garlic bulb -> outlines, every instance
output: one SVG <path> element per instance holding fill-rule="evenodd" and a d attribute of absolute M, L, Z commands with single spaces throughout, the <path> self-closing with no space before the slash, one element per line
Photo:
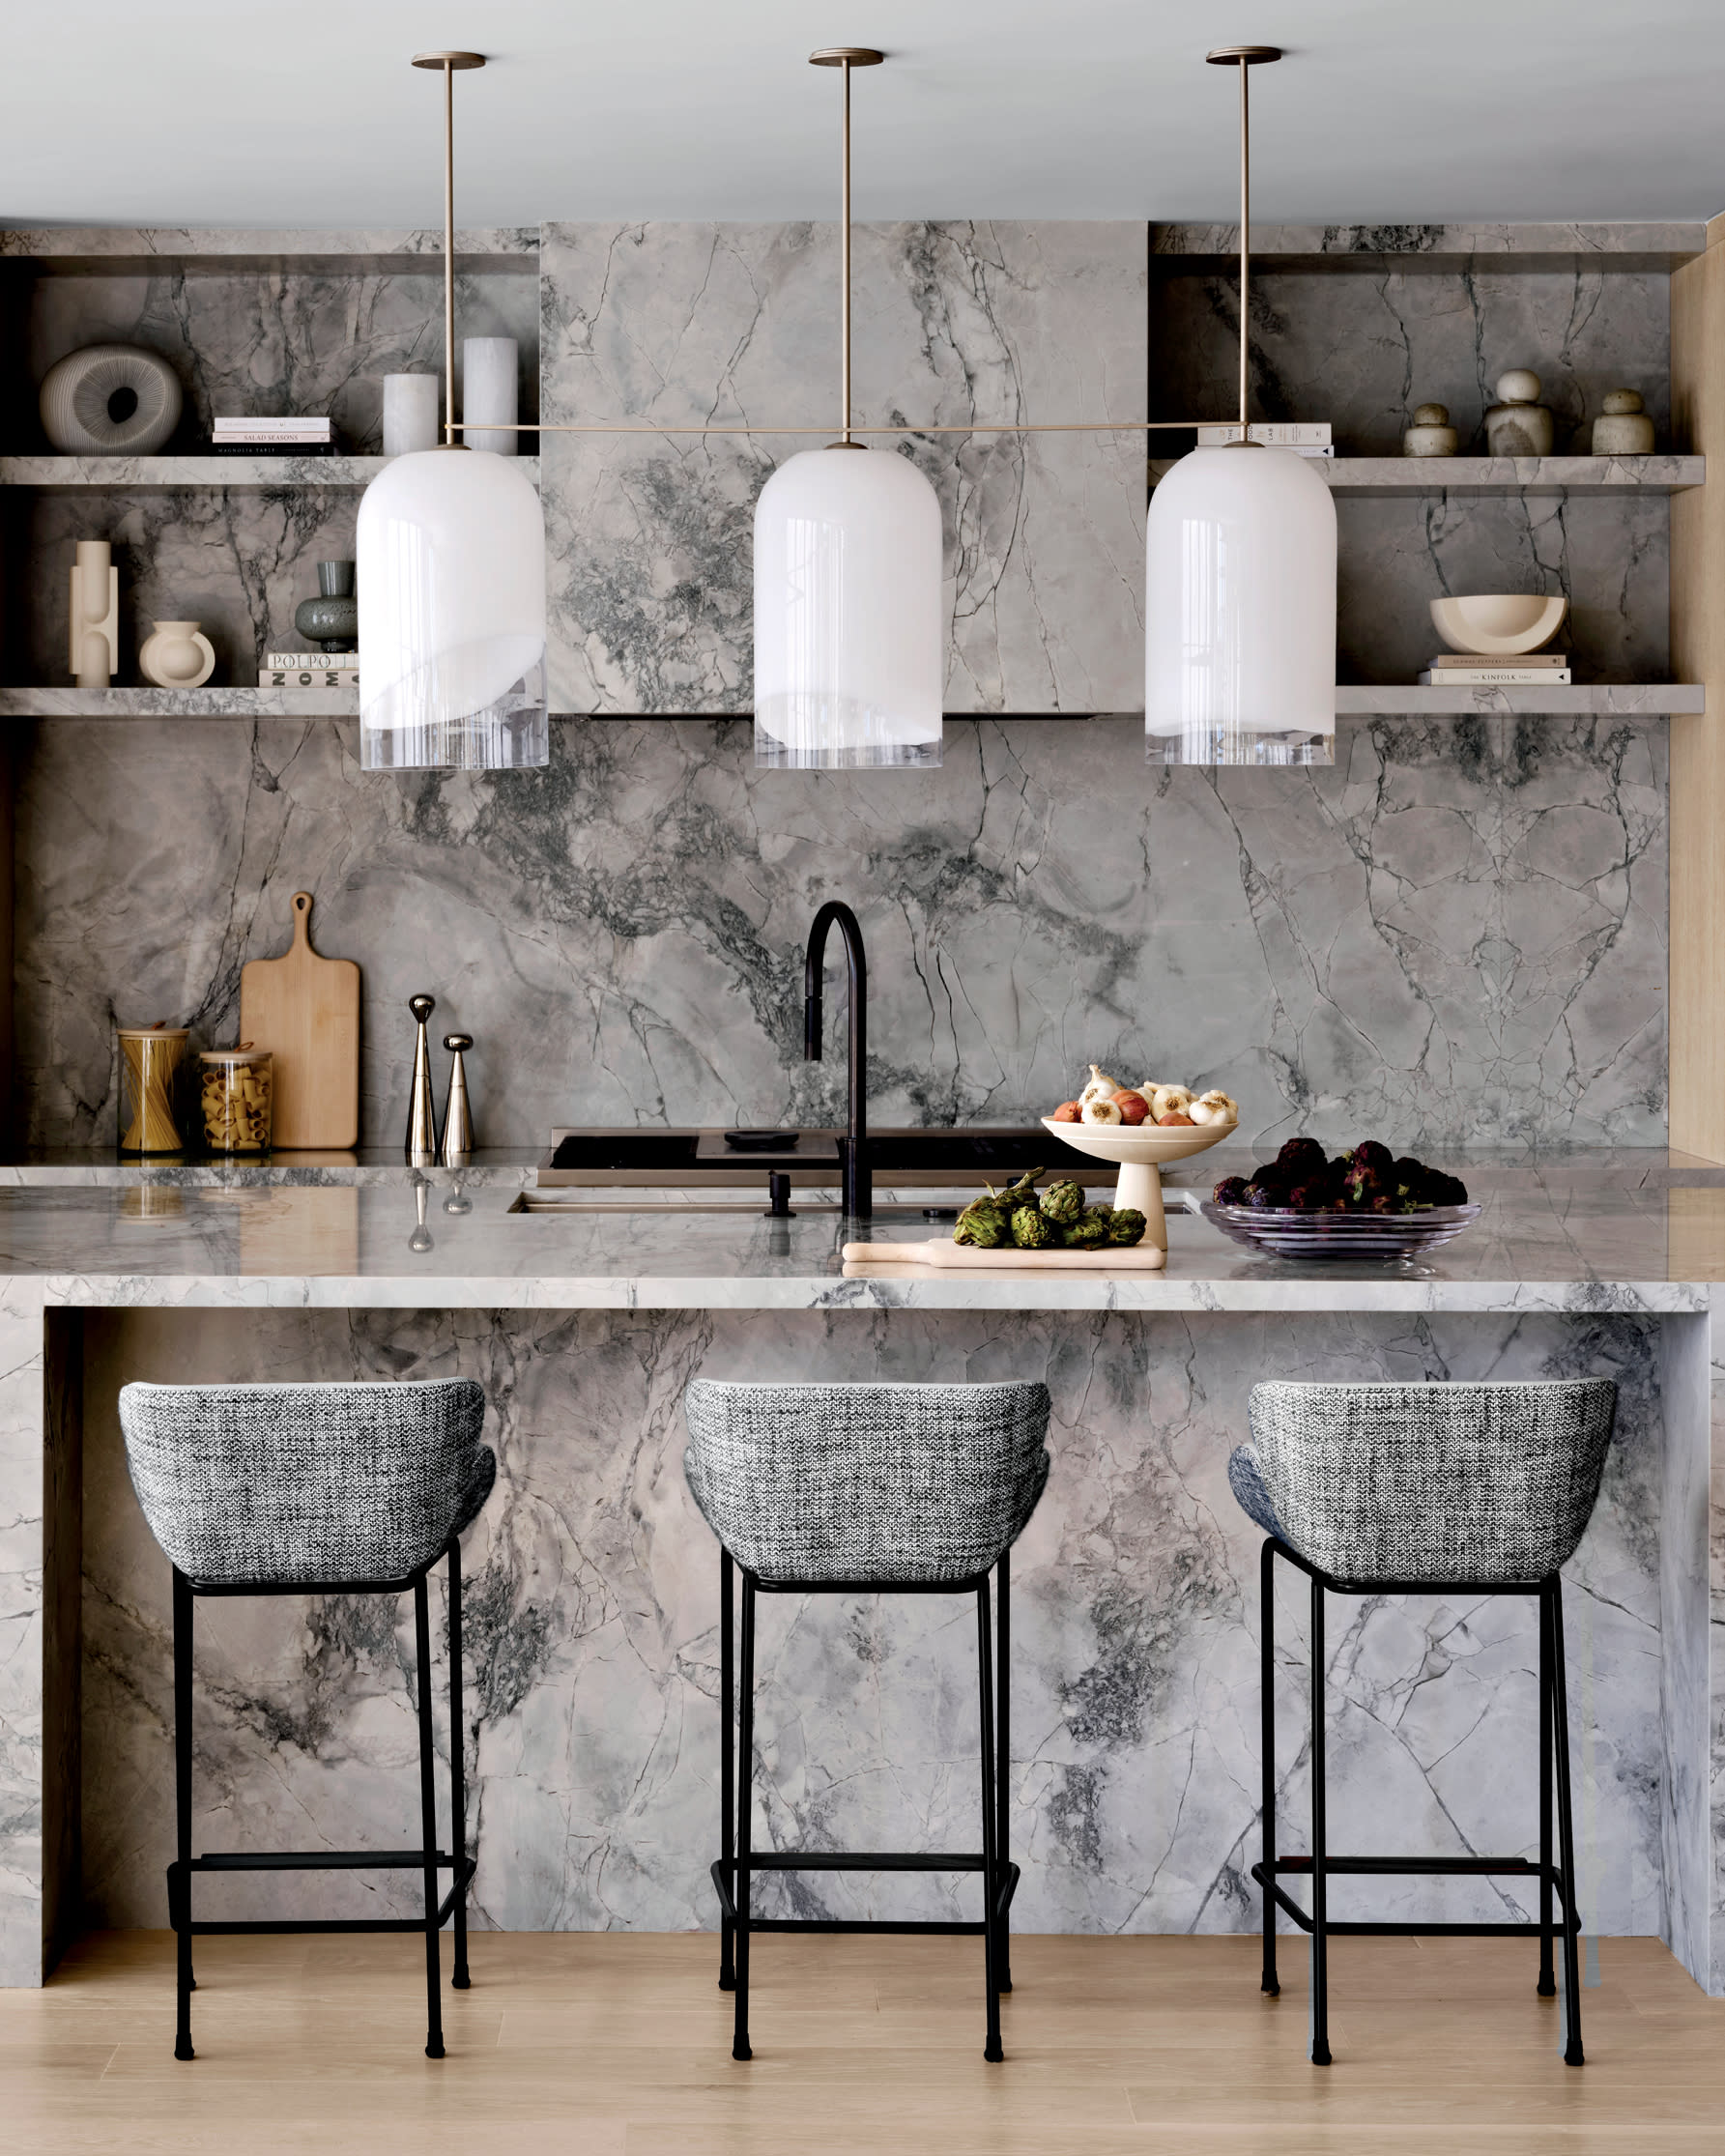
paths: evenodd
<path fill-rule="evenodd" d="M 1111 1098 L 1100 1094 L 1093 1098 L 1084 1100 L 1081 1105 L 1081 1121 L 1087 1125 L 1119 1125 L 1122 1120 L 1121 1109 Z"/>
<path fill-rule="evenodd" d="M 1078 1096 L 1081 1107 L 1098 1098 L 1109 1098 L 1120 1089 L 1116 1080 L 1101 1072 L 1098 1066 L 1091 1064 L 1091 1079 Z"/>

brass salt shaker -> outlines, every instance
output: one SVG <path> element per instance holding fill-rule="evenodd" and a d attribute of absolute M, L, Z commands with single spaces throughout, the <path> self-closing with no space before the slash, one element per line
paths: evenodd
<path fill-rule="evenodd" d="M 449 1078 L 440 1154 L 441 1164 L 447 1168 L 466 1165 L 474 1148 L 474 1135 L 463 1055 L 473 1045 L 473 1036 L 453 1031 L 444 1037 L 444 1046 L 453 1056 Z"/>

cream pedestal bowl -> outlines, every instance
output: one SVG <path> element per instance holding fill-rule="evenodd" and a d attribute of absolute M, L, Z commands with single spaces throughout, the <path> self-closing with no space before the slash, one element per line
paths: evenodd
<path fill-rule="evenodd" d="M 1147 1223 L 1142 1243 L 1166 1250 L 1167 1243 L 1160 1172 L 1161 1165 L 1194 1155 L 1238 1133 L 1238 1121 L 1183 1128 L 1059 1123 L 1045 1116 L 1042 1123 L 1057 1139 L 1089 1158 L 1120 1164 L 1114 1197 L 1115 1209 L 1131 1208 L 1142 1212 Z"/>

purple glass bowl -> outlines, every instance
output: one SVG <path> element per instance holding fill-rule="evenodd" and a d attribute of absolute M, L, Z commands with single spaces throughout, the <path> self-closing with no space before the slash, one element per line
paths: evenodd
<path fill-rule="evenodd" d="M 1481 1216 L 1480 1203 L 1423 1208 L 1412 1213 L 1315 1212 L 1225 1205 L 1204 1198 L 1198 1211 L 1232 1240 L 1259 1253 L 1281 1258 L 1349 1260 L 1413 1258 L 1449 1242 Z"/>

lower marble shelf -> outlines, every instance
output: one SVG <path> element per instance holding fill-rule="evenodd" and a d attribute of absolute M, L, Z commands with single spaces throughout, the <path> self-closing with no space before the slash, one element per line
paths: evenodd
<path fill-rule="evenodd" d="M 1433 688 L 1402 684 L 1338 686 L 1335 701 L 1337 717 L 1410 716 L 1433 718 L 1539 714 L 1645 720 L 1672 714 L 1697 715 L 1706 711 L 1706 691 L 1702 684 L 1630 684 L 1577 685 L 1555 688 Z M 99 690 L 31 686 L 0 688 L 0 718 L 163 718 L 255 720 L 356 717 L 359 708 L 357 689 L 216 687 L 182 690 L 150 687 Z M 1131 717 L 1136 714 L 1015 713 L 1009 717 L 1073 725 L 1090 716 Z M 554 718 L 595 716 L 604 720 L 650 717 L 656 714 L 554 714 Z M 678 717 L 747 717 L 747 713 L 683 713 Z"/>

